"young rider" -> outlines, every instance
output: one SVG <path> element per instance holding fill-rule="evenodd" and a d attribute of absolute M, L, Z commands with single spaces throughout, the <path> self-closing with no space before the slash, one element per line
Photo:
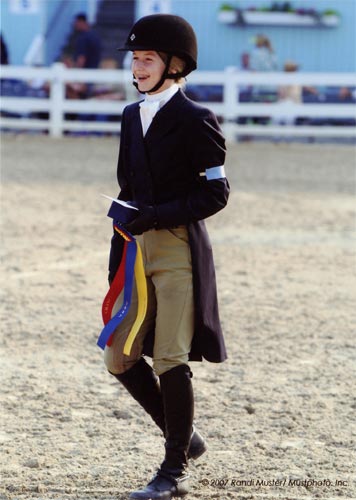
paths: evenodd
<path fill-rule="evenodd" d="M 105 360 L 107 368 L 126 388 L 162 430 L 165 438 L 165 455 L 157 473 L 146 487 L 131 494 L 130 499 L 168 499 L 188 493 L 188 458 L 197 458 L 207 449 L 204 440 L 193 426 L 194 399 L 189 361 L 206 359 L 212 362 L 222 362 L 227 358 L 219 319 L 214 266 L 211 247 L 204 220 L 225 207 L 230 188 L 224 173 L 225 143 L 216 118 L 212 112 L 188 99 L 180 87 L 181 80 L 197 67 L 197 46 L 195 34 L 189 23 L 179 16 L 163 14 L 142 17 L 132 28 L 122 49 L 133 52 L 132 70 L 136 87 L 146 96 L 143 101 L 127 106 L 123 113 L 118 167 L 119 199 L 134 202 L 139 209 L 138 216 L 123 227 L 136 237 L 142 249 L 148 294 L 148 306 L 144 321 L 135 339 L 129 356 L 122 352 L 137 311 L 137 290 L 134 290 L 131 306 L 128 314 L 115 332 L 109 345 L 105 346 Z M 113 280 L 121 259 L 123 240 L 116 231 L 112 240 L 109 268 L 109 282 Z M 144 360 L 144 354 L 152 356 L 153 368 Z"/>

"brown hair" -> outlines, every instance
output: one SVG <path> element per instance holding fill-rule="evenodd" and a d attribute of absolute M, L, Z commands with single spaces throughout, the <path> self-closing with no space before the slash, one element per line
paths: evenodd
<path fill-rule="evenodd" d="M 271 42 L 268 37 L 262 34 L 258 34 L 256 38 L 256 43 L 257 47 L 263 47 L 267 48 L 272 54 L 274 51 Z"/>
<path fill-rule="evenodd" d="M 173 55 L 170 64 L 169 68 L 170 72 L 175 73 L 181 73 L 184 69 L 186 65 L 185 61 L 177 56 Z M 168 59 L 168 54 L 163 52 L 157 52 L 160 57 L 165 64 L 167 63 Z M 185 80 L 184 78 L 179 77 L 174 81 L 179 84 L 183 84 Z"/>

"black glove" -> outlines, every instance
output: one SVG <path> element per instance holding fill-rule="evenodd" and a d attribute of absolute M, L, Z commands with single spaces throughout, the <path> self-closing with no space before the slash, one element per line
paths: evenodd
<path fill-rule="evenodd" d="M 123 224 L 124 228 L 128 231 L 133 235 L 139 235 L 149 230 L 157 227 L 158 223 L 156 210 L 154 206 L 139 204 L 136 206 L 139 210 L 139 214 L 133 221 L 129 223 Z"/>

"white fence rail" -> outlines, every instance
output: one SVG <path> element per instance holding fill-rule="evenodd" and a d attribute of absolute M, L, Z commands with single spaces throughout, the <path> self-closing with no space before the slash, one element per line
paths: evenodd
<path fill-rule="evenodd" d="M 239 134 L 261 135 L 323 136 L 328 137 L 356 137 L 356 129 L 355 125 L 331 126 L 305 126 L 265 124 L 250 125 L 238 123 L 240 117 L 265 117 L 276 118 L 282 116 L 292 117 L 299 116 L 305 117 L 356 120 L 356 107 L 354 103 L 318 103 L 314 104 L 306 103 L 286 105 L 280 102 L 262 102 L 256 103 L 239 101 L 239 89 L 248 86 L 263 86 L 298 85 L 320 87 L 330 86 L 356 88 L 356 73 L 323 74 L 317 73 L 273 73 L 263 74 L 233 71 L 229 68 L 221 72 L 196 72 L 188 77 L 188 84 L 197 85 L 220 85 L 223 89 L 223 101 L 202 103 L 214 111 L 221 119 L 224 131 L 228 139 L 235 139 Z M 120 115 L 125 106 L 133 100 L 106 100 L 95 98 L 83 100 L 74 100 L 66 99 L 65 92 L 66 84 L 72 82 L 85 82 L 115 85 L 120 84 L 130 90 L 132 74 L 128 70 L 88 70 L 68 69 L 63 64 L 57 63 L 48 68 L 35 68 L 8 66 L 0 66 L 1 79 L 15 79 L 27 81 L 42 80 L 48 83 L 50 87 L 49 97 L 45 98 L 2 96 L 0 103 L 1 114 L 0 123 L 1 129 L 40 130 L 47 130 L 52 137 L 60 137 L 64 131 L 76 131 L 119 132 L 121 124 L 117 121 L 104 121 L 70 120 L 65 118 L 65 113 L 78 113 L 96 115 Z M 48 119 L 41 119 L 30 117 L 39 112 L 48 113 Z M 17 114 L 17 117 L 5 116 L 10 113 Z"/>

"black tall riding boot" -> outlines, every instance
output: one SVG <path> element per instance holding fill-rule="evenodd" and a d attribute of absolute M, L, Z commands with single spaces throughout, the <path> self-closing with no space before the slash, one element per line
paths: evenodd
<path fill-rule="evenodd" d="M 127 371 L 121 374 L 114 374 L 114 375 L 148 414 L 162 431 L 165 435 L 165 423 L 163 403 L 161 392 L 157 377 L 149 364 L 147 364 L 143 357 Z"/>
<path fill-rule="evenodd" d="M 131 368 L 122 374 L 113 374 L 150 416 L 166 436 L 166 431 L 165 420 L 163 403 L 161 391 L 158 379 L 153 370 L 146 362 L 143 357 Z M 197 459 L 207 450 L 204 439 L 194 427 L 191 432 L 190 446 L 188 452 L 188 458 Z"/>
<path fill-rule="evenodd" d="M 166 427 L 165 458 L 159 470 L 150 483 L 144 489 L 132 493 L 129 498 L 139 500 L 151 500 L 160 499 L 169 500 L 174 497 L 183 496 L 189 492 L 188 475 L 186 470 L 188 461 L 188 452 L 192 428 L 194 408 L 194 399 L 191 379 L 192 373 L 187 365 L 179 365 L 160 376 L 160 381 L 165 415 Z"/>
<path fill-rule="evenodd" d="M 180 365 L 166 372 L 160 376 L 160 382 L 165 415 L 166 429 L 166 440 L 165 444 L 166 452 L 165 459 L 162 464 L 161 469 L 184 471 L 187 466 L 187 456 L 190 440 L 194 414 L 194 397 L 191 379 L 192 374 L 188 365 Z"/>

